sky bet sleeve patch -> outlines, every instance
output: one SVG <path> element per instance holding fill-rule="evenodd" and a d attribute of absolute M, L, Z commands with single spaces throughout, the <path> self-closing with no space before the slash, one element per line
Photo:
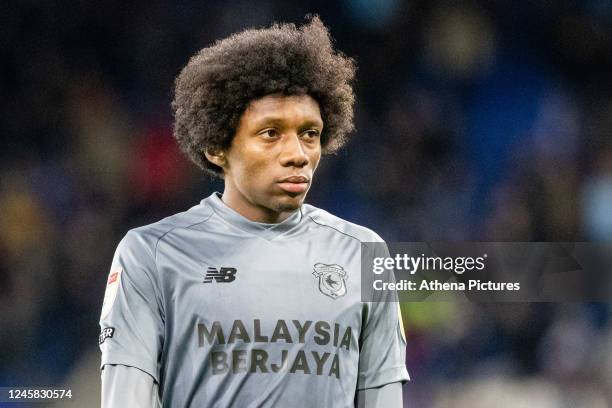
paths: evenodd
<path fill-rule="evenodd" d="M 102 330 L 99 336 L 99 342 L 100 346 L 107 338 L 112 338 L 114 334 L 115 328 L 113 327 L 109 327 L 102 329 Z"/>

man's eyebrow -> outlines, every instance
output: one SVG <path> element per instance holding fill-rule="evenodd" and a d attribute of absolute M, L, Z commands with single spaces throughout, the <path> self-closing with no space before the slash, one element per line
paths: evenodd
<path fill-rule="evenodd" d="M 302 126 L 323 126 L 323 124 L 321 121 L 317 120 L 313 120 L 307 119 L 309 120 L 305 120 L 302 124 Z"/>
<path fill-rule="evenodd" d="M 256 120 L 256 126 L 260 126 L 266 124 L 284 124 L 285 120 L 281 117 L 273 116 L 265 116 L 260 119 Z M 300 128 L 311 126 L 323 126 L 322 122 L 318 120 L 314 119 L 307 119 L 300 123 Z"/>
<path fill-rule="evenodd" d="M 268 123 L 273 124 L 281 123 L 283 122 L 282 118 L 274 116 L 265 116 L 261 118 L 256 120 L 255 122 L 257 125 L 268 124 Z"/>

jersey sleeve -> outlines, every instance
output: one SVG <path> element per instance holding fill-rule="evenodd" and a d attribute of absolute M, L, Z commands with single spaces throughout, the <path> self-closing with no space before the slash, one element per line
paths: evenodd
<path fill-rule="evenodd" d="M 395 382 L 393 383 L 387 384 L 381 387 L 371 388 L 358 391 L 356 405 L 357 408 L 403 408 L 403 401 L 402 388 L 400 382 Z"/>
<path fill-rule="evenodd" d="M 107 282 L 100 320 L 101 333 L 99 343 L 102 354 L 101 368 L 108 364 L 136 367 L 148 374 L 159 384 L 160 360 L 164 337 L 164 316 L 153 251 L 143 237 L 131 231 L 123 239 L 117 247 Z"/>
<path fill-rule="evenodd" d="M 359 390 L 378 387 L 395 382 L 400 382 L 404 383 L 410 379 L 405 363 L 406 347 L 406 341 L 402 321 L 401 312 L 396 294 L 387 292 L 377 301 L 367 303 L 368 314 L 360 338 L 360 346 L 359 369 L 357 388 Z M 381 256 L 388 257 L 389 252 L 384 244 L 380 246 Z"/>
<path fill-rule="evenodd" d="M 109 365 L 104 366 L 101 375 L 101 408 L 122 408 L 126 407 L 137 408 L 161 408 L 161 404 L 158 393 L 158 385 L 150 375 L 136 368 L 120 365 Z"/>

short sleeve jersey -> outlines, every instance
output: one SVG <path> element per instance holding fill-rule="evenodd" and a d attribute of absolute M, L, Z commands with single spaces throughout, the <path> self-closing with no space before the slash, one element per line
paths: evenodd
<path fill-rule="evenodd" d="M 366 228 L 352 224 L 313 206 L 305 205 L 282 222 L 268 226 L 248 220 L 225 205 L 216 192 L 189 210 L 156 223 L 129 231 L 117 247 L 108 279 L 100 322 L 101 365 L 114 364 L 136 367 L 151 375 L 159 385 L 163 406 L 252 407 L 293 406 L 298 400 L 301 406 L 318 407 L 328 406 L 353 407 L 355 391 L 409 380 L 405 362 L 405 341 L 397 302 L 361 302 L 360 249 L 362 242 L 381 242 L 380 237 Z"/>

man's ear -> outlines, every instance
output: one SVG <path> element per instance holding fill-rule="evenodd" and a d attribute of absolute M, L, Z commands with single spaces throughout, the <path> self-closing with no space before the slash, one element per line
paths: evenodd
<path fill-rule="evenodd" d="M 205 157 L 212 163 L 222 168 L 226 166 L 227 161 L 223 151 L 219 151 L 205 150 L 204 153 Z"/>

